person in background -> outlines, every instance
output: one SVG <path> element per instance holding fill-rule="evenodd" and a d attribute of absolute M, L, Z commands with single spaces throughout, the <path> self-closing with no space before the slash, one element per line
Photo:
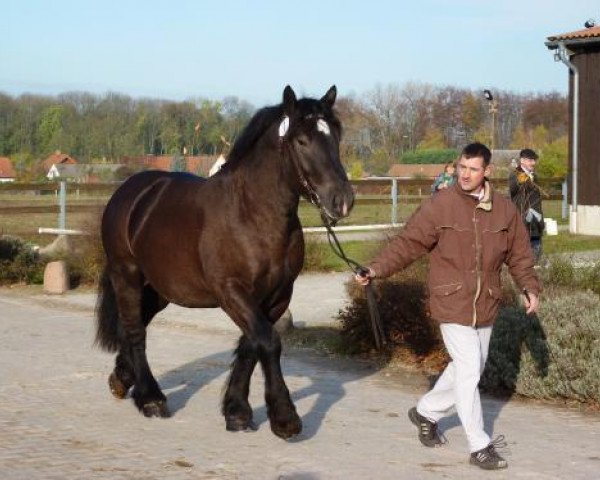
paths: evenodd
<path fill-rule="evenodd" d="M 486 177 L 490 171 L 491 151 L 482 143 L 471 143 L 464 148 L 457 165 L 457 183 L 428 198 L 412 216 L 404 227 L 368 266 L 368 273 L 356 274 L 355 279 L 361 285 L 366 285 L 374 278 L 385 278 L 406 267 L 423 255 L 429 252 L 429 310 L 432 318 L 439 324 L 444 344 L 452 360 L 440 376 L 432 390 L 425 394 L 408 413 L 409 419 L 418 428 L 418 438 L 425 447 L 439 447 L 444 443 L 437 431 L 438 421 L 455 408 L 468 440 L 471 464 L 486 470 L 506 469 L 508 463 L 496 451 L 500 437 L 493 441 L 485 431 L 478 384 L 486 362 L 492 329 L 502 296 L 500 275 L 503 264 L 507 265 L 510 273 L 523 294 L 527 315 L 538 310 L 540 286 L 534 267 L 534 261 L 527 231 L 514 204 L 506 196 L 494 191 Z"/>
<path fill-rule="evenodd" d="M 447 188 L 451 186 L 456 183 L 455 170 L 455 166 L 454 162 L 449 162 L 444 166 L 444 171 L 437 176 L 431 188 L 433 194 L 439 191 Z"/>
<path fill-rule="evenodd" d="M 542 252 L 542 237 L 544 230 L 544 220 L 542 206 L 542 192 L 537 182 L 537 177 L 535 174 L 535 169 L 538 157 L 535 151 L 530 149 L 524 149 L 520 152 L 519 164 L 515 170 L 509 175 L 509 189 L 511 199 L 519 211 L 528 231 L 530 239 L 530 244 L 533 251 L 536 262 L 539 263 Z"/>

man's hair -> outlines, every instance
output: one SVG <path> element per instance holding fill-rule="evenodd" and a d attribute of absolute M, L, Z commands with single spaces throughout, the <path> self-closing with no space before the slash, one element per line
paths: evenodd
<path fill-rule="evenodd" d="M 538 156 L 534 150 L 530 149 L 522 149 L 519 154 L 520 158 L 525 158 L 535 160 L 539 159 L 538 158 Z"/>
<path fill-rule="evenodd" d="M 461 157 L 468 158 L 466 159 L 481 157 L 484 161 L 484 167 L 486 167 L 490 164 L 491 158 L 491 153 L 487 146 L 479 142 L 475 142 L 468 145 L 464 147 L 461 153 Z"/>

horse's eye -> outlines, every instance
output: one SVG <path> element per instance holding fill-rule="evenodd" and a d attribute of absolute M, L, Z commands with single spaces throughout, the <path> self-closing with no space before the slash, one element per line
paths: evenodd
<path fill-rule="evenodd" d="M 296 140 L 300 146 L 305 147 L 308 145 L 308 141 L 306 137 L 302 136 L 301 136 L 296 139 Z"/>

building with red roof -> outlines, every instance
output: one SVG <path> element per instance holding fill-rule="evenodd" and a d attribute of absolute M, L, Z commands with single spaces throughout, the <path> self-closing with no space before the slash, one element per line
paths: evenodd
<path fill-rule="evenodd" d="M 10 158 L 6 157 L 0 157 L 0 183 L 13 182 L 16 178 L 16 172 Z"/>
<path fill-rule="evenodd" d="M 56 152 L 47 157 L 42 163 L 45 171 L 48 171 L 53 165 L 57 165 L 78 164 L 77 160 L 70 156 L 59 151 Z"/>

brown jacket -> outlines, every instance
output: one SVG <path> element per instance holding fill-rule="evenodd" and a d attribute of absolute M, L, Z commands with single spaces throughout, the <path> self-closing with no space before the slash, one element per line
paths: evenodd
<path fill-rule="evenodd" d="M 466 193 L 457 185 L 442 191 L 425 201 L 409 220 L 404 228 L 375 259 L 369 266 L 375 273 L 376 277 L 384 278 L 405 267 L 426 253 L 430 251 L 430 268 L 428 282 L 431 315 L 436 321 L 482 326 L 492 324 L 496 316 L 501 296 L 500 274 L 502 265 L 506 263 L 513 278 L 519 287 L 537 295 L 540 291 L 540 285 L 534 270 L 534 260 L 527 231 L 516 208 L 509 199 L 492 190 L 491 185 L 486 180 L 484 197 L 481 201 Z"/>

